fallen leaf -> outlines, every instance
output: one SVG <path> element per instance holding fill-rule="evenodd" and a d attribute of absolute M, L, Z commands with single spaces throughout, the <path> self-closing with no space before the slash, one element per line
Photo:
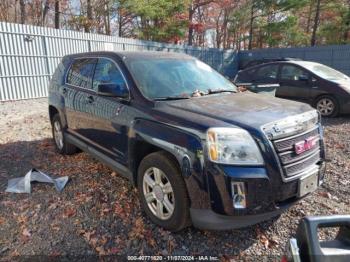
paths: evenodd
<path fill-rule="evenodd" d="M 31 237 L 31 235 L 30 231 L 26 228 L 25 227 L 22 231 L 22 235 L 26 237 Z"/>
<path fill-rule="evenodd" d="M 110 212 L 112 210 L 108 208 L 106 208 L 102 210 L 102 213 L 105 214 Z"/>
<path fill-rule="evenodd" d="M 321 191 L 323 192 L 319 192 L 318 195 L 319 195 L 326 198 L 331 199 L 332 197 L 332 195 L 328 192 L 327 192 Z"/>
<path fill-rule="evenodd" d="M 60 227 L 56 224 L 52 224 L 50 225 L 53 230 L 55 231 L 59 231 L 60 229 Z"/>
<path fill-rule="evenodd" d="M 114 255 L 119 253 L 120 251 L 121 250 L 116 247 L 112 247 L 109 251 L 108 253 L 111 255 Z"/>
<path fill-rule="evenodd" d="M 99 255 L 106 255 L 106 253 L 103 247 L 99 246 L 94 249 L 98 252 Z"/>
<path fill-rule="evenodd" d="M 260 241 L 264 246 L 266 249 L 269 247 L 269 242 L 268 238 L 264 235 L 261 235 L 260 237 Z"/>
<path fill-rule="evenodd" d="M 58 205 L 57 203 L 54 203 L 50 204 L 48 208 L 50 210 L 55 209 L 59 206 Z"/>
<path fill-rule="evenodd" d="M 28 218 L 24 215 L 19 215 L 17 218 L 18 223 L 23 224 L 25 224 L 28 220 Z"/>
<path fill-rule="evenodd" d="M 65 210 L 64 213 L 64 217 L 71 217 L 76 215 L 76 210 L 72 208 L 69 208 Z"/>

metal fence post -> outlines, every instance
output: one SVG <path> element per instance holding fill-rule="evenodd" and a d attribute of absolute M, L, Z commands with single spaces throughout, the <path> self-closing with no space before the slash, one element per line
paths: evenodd
<path fill-rule="evenodd" d="M 48 81 L 49 83 L 51 76 L 49 61 L 49 58 L 47 44 L 47 40 L 45 35 L 43 35 L 42 38 L 43 44 L 43 48 L 45 59 L 46 66 L 46 70 Z"/>
<path fill-rule="evenodd" d="M 88 44 L 88 51 L 91 52 L 92 51 L 91 44 L 91 40 L 89 40 L 91 39 L 87 40 Z"/>

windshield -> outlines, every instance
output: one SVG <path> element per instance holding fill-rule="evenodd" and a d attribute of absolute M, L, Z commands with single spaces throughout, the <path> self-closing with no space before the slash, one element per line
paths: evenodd
<path fill-rule="evenodd" d="M 195 96 L 192 94 L 202 94 L 215 93 L 215 91 L 229 91 L 236 92 L 236 87 L 224 77 L 218 73 L 209 66 L 204 63 L 194 59 L 183 59 L 185 60 L 166 58 L 159 58 L 155 59 L 132 60 L 128 63 L 128 67 L 137 83 L 143 95 L 150 99 L 157 99 L 173 97 L 176 98 Z"/>
<path fill-rule="evenodd" d="M 330 80 L 341 80 L 348 79 L 348 77 L 344 74 L 334 69 L 324 65 L 315 63 L 315 64 L 306 65 L 305 67 L 317 75 L 325 79 Z"/>

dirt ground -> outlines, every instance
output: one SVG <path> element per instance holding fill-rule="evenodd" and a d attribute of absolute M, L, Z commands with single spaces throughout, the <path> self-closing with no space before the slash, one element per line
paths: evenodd
<path fill-rule="evenodd" d="M 277 260 L 283 254 L 287 240 L 294 235 L 299 219 L 306 215 L 350 214 L 350 196 L 349 192 L 350 180 L 350 117 L 341 117 L 334 119 L 324 119 L 325 133 L 329 161 L 325 182 L 321 188 L 307 197 L 276 219 L 243 229 L 217 232 L 213 231 L 201 231 L 193 228 L 189 228 L 179 233 L 171 233 L 156 226 L 143 216 L 136 191 L 129 182 L 85 153 L 81 153 L 71 156 L 64 156 L 57 154 L 51 139 L 51 129 L 48 119 L 46 99 L 0 103 L 0 257 L 5 261 L 14 256 L 60 256 L 83 257 L 97 255 L 203 255 L 218 256 L 224 260 L 230 258 L 236 259 L 253 257 Z M 57 193 L 52 185 L 34 184 L 31 194 L 16 194 L 4 192 L 9 178 L 24 176 L 28 170 L 35 167 L 55 177 L 68 175 L 71 179 L 61 194 Z"/>

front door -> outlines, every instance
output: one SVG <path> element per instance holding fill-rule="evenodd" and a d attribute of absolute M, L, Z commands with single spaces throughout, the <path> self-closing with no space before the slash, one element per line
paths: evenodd
<path fill-rule="evenodd" d="M 116 62 L 107 58 L 99 58 L 96 67 L 93 79 L 93 89 L 95 93 L 93 105 L 91 108 L 91 120 L 88 124 L 88 129 L 91 130 L 88 137 L 92 144 L 105 154 L 122 164 L 126 164 L 126 156 L 128 144 L 128 129 L 131 121 L 128 113 L 130 109 L 127 99 L 123 99 L 116 97 L 112 97 L 97 95 L 98 85 L 104 83 L 114 84 L 120 88 L 127 88 L 126 82 Z"/>
<path fill-rule="evenodd" d="M 276 95 L 278 97 L 295 100 L 306 102 L 310 99 L 310 76 L 308 72 L 302 68 L 298 66 L 290 64 L 284 64 L 281 68 L 279 82 L 279 87 L 277 88 Z"/>

